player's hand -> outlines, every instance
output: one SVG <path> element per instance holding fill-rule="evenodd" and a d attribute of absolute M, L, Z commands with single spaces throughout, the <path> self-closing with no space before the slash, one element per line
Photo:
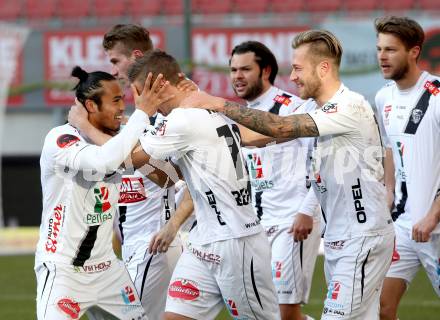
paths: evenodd
<path fill-rule="evenodd" d="M 151 118 L 157 111 L 158 107 L 162 104 L 174 98 L 174 95 L 170 95 L 165 93 L 165 91 L 170 82 L 164 80 L 162 74 L 159 74 L 153 84 L 151 86 L 152 77 L 152 73 L 149 73 L 147 77 L 143 88 L 140 93 L 132 83 L 131 88 L 133 92 L 133 96 L 136 108 L 141 110 L 148 114 Z"/>
<path fill-rule="evenodd" d="M 225 106 L 226 100 L 222 98 L 213 96 L 205 92 L 201 91 L 196 91 L 198 92 L 193 92 L 187 97 L 182 101 L 180 107 L 187 108 L 198 108 L 221 112 L 223 111 Z"/>
<path fill-rule="evenodd" d="M 429 241 L 430 236 L 431 232 L 435 229 L 439 222 L 439 219 L 433 214 L 428 213 L 426 216 L 413 226 L 412 233 L 412 237 L 414 241 L 419 242 L 425 242 Z"/>
<path fill-rule="evenodd" d="M 307 240 L 308 236 L 312 231 L 313 227 L 313 217 L 302 213 L 297 213 L 294 222 L 288 232 L 288 233 L 293 234 L 293 235 L 295 242 L 300 241 Z"/>
<path fill-rule="evenodd" d="M 149 253 L 152 254 L 156 254 L 158 253 L 165 252 L 169 249 L 168 248 L 174 239 L 176 235 L 178 230 L 170 220 L 169 222 L 164 225 L 160 231 L 153 236 L 150 242 L 149 247 Z"/>
<path fill-rule="evenodd" d="M 177 85 L 177 89 L 184 92 L 198 91 L 199 89 L 199 87 L 191 80 L 186 77 L 185 74 L 181 73 L 178 74 L 179 80 L 179 81 Z"/>
<path fill-rule="evenodd" d="M 76 128 L 80 130 L 84 129 L 85 126 L 89 124 L 88 117 L 88 113 L 84 106 L 75 98 L 75 104 L 71 106 L 71 107 L 68 114 L 68 120 L 69 124 Z"/>

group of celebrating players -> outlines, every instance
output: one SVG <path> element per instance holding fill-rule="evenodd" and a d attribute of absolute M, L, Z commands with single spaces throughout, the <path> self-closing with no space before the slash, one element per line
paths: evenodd
<path fill-rule="evenodd" d="M 229 63 L 231 81 L 235 94 L 246 102 L 247 106 L 199 91 L 197 85 L 183 75 L 176 60 L 164 51 L 154 50 L 147 30 L 135 25 L 117 25 L 104 35 L 103 47 L 112 65 L 111 74 L 99 71 L 88 73 L 77 66 L 71 73 L 80 80 L 75 88 L 76 102 L 70 111 L 68 123 L 53 129 L 46 136 L 40 162 L 43 193 L 43 211 L 35 262 L 38 319 L 79 319 L 85 312 L 90 319 L 214 319 L 225 305 L 233 319 L 313 319 L 301 313 L 301 305 L 308 303 L 313 272 L 321 236 L 324 240 L 325 275 L 328 286 L 321 319 L 396 319 L 400 298 L 422 264 L 436 292 L 440 296 L 440 79 L 417 66 L 424 39 L 423 29 L 412 19 L 392 16 L 375 20 L 378 63 L 385 79 L 393 80 L 377 93 L 374 110 L 363 96 L 344 86 L 339 77 L 342 49 L 340 41 L 325 29 L 300 32 L 293 40 L 291 81 L 297 86 L 298 97 L 273 86 L 279 67 L 273 53 L 263 43 L 248 41 L 237 45 L 232 51 Z M 123 88 L 128 82 L 132 88 L 136 110 L 126 122 Z M 114 253 L 111 241 L 115 230 L 122 245 L 122 262 Z M 189 231 L 188 240 L 180 241 L 178 232 L 186 221 Z"/>

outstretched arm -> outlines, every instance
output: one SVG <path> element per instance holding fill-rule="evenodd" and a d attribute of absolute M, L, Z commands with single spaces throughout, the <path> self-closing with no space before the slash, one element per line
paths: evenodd
<path fill-rule="evenodd" d="M 226 100 L 222 98 L 211 96 L 203 92 L 196 92 L 187 98 L 182 102 L 182 106 L 195 107 L 207 109 L 223 113 L 229 118 L 250 129 L 266 136 L 278 138 L 288 138 L 293 139 L 301 137 L 311 137 L 318 136 L 319 132 L 315 123 L 311 117 L 307 114 L 297 114 L 283 117 L 267 112 L 248 108 L 238 103 Z"/>
<path fill-rule="evenodd" d="M 293 139 L 301 137 L 311 137 L 318 136 L 319 133 L 315 123 L 311 117 L 307 114 L 297 114 L 283 117 L 270 113 L 245 107 L 235 102 L 225 100 L 222 112 L 229 118 L 252 130 L 262 134 L 266 136 L 280 138 L 289 138 Z"/>

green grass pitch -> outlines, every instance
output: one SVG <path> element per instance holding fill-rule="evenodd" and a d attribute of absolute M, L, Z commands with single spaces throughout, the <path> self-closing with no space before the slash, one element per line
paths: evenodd
<path fill-rule="evenodd" d="M 33 270 L 34 256 L 0 256 L 0 286 L 2 289 L 0 293 L 0 319 L 18 319 L 23 320 L 32 319 L 36 319 L 35 310 L 35 278 Z M 419 272 L 402 301 L 399 311 L 399 320 L 436 320 L 440 319 L 440 300 L 435 294 L 424 272 Z M 323 298 L 326 292 L 323 271 L 323 261 L 322 257 L 318 257 L 309 304 L 304 309 L 306 313 L 312 316 L 316 319 L 320 318 Z M 217 318 L 217 320 L 223 320 L 230 319 L 226 311 L 223 311 Z"/>

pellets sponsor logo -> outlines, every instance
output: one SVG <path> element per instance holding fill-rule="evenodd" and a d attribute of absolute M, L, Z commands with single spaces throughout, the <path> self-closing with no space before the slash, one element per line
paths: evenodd
<path fill-rule="evenodd" d="M 70 298 L 63 298 L 59 300 L 58 299 L 57 305 L 59 309 L 68 315 L 73 319 L 79 319 L 80 309 L 81 311 L 80 306 L 77 302 Z"/>
<path fill-rule="evenodd" d="M 336 113 L 338 111 L 337 104 L 332 103 L 328 103 L 326 104 L 322 107 L 322 111 L 326 113 Z"/>
<path fill-rule="evenodd" d="M 111 265 L 111 261 L 109 260 L 107 261 L 92 265 L 76 266 L 74 266 L 75 273 L 76 272 L 95 273 L 97 273 L 105 271 L 109 269 Z"/>
<path fill-rule="evenodd" d="M 57 249 L 57 244 L 58 244 L 57 240 L 60 232 L 60 226 L 62 226 L 63 220 L 63 206 L 61 205 L 57 205 L 53 210 L 53 214 L 49 220 L 47 240 L 45 246 L 45 250 L 48 252 L 55 253 Z"/>
<path fill-rule="evenodd" d="M 264 178 L 263 172 L 263 168 L 261 160 L 261 158 L 258 154 L 254 153 L 250 154 L 248 154 L 248 161 L 250 169 L 250 171 L 252 179 L 260 179 Z"/>
<path fill-rule="evenodd" d="M 329 284 L 328 288 L 327 299 L 333 300 L 337 300 L 340 292 L 340 283 L 337 281 L 331 281 Z"/>
<path fill-rule="evenodd" d="M 231 299 L 224 299 L 226 307 L 227 307 L 230 313 L 234 318 L 239 316 L 238 309 L 237 311 L 236 303 Z"/>
<path fill-rule="evenodd" d="M 432 82 L 428 81 L 426 81 L 424 85 L 424 88 L 429 91 L 432 95 L 436 96 L 440 91 L 440 89 L 435 86 Z"/>
<path fill-rule="evenodd" d="M 80 141 L 79 137 L 69 134 L 63 134 L 57 138 L 57 145 L 61 148 L 66 148 L 71 146 L 77 142 Z"/>
<path fill-rule="evenodd" d="M 106 212 L 110 210 L 111 206 L 110 202 L 108 201 L 109 195 L 109 191 L 107 187 L 101 187 L 99 188 L 94 188 L 95 205 L 94 206 L 94 213 L 87 213 L 85 219 L 85 223 L 89 225 L 95 225 L 100 224 L 108 220 L 112 219 L 112 215 L 111 212 Z"/>
<path fill-rule="evenodd" d="M 184 300 L 191 301 L 197 299 L 200 295 L 200 290 L 198 289 L 198 285 L 193 281 L 187 279 L 183 279 L 179 278 L 181 279 L 177 279 L 171 283 L 168 289 L 168 295 L 173 298 L 183 299 Z"/>
<path fill-rule="evenodd" d="M 123 289 L 121 289 L 121 295 L 124 302 L 127 305 L 131 304 L 136 301 L 136 297 L 133 290 L 130 286 L 127 286 Z"/>
<path fill-rule="evenodd" d="M 325 243 L 325 247 L 331 249 L 335 250 L 339 250 L 343 249 L 345 242 L 345 241 L 341 240 L 343 241 L 326 242 Z"/>
<path fill-rule="evenodd" d="M 123 177 L 122 182 L 119 189 L 120 193 L 119 204 L 126 204 L 139 202 L 143 201 L 147 199 L 145 191 L 144 183 L 142 177 Z"/>
<path fill-rule="evenodd" d="M 102 213 L 107 211 L 111 208 L 111 204 L 108 200 L 109 196 L 109 191 L 107 187 L 102 187 L 100 188 L 94 188 L 95 201 L 94 212 L 97 213 Z"/>

